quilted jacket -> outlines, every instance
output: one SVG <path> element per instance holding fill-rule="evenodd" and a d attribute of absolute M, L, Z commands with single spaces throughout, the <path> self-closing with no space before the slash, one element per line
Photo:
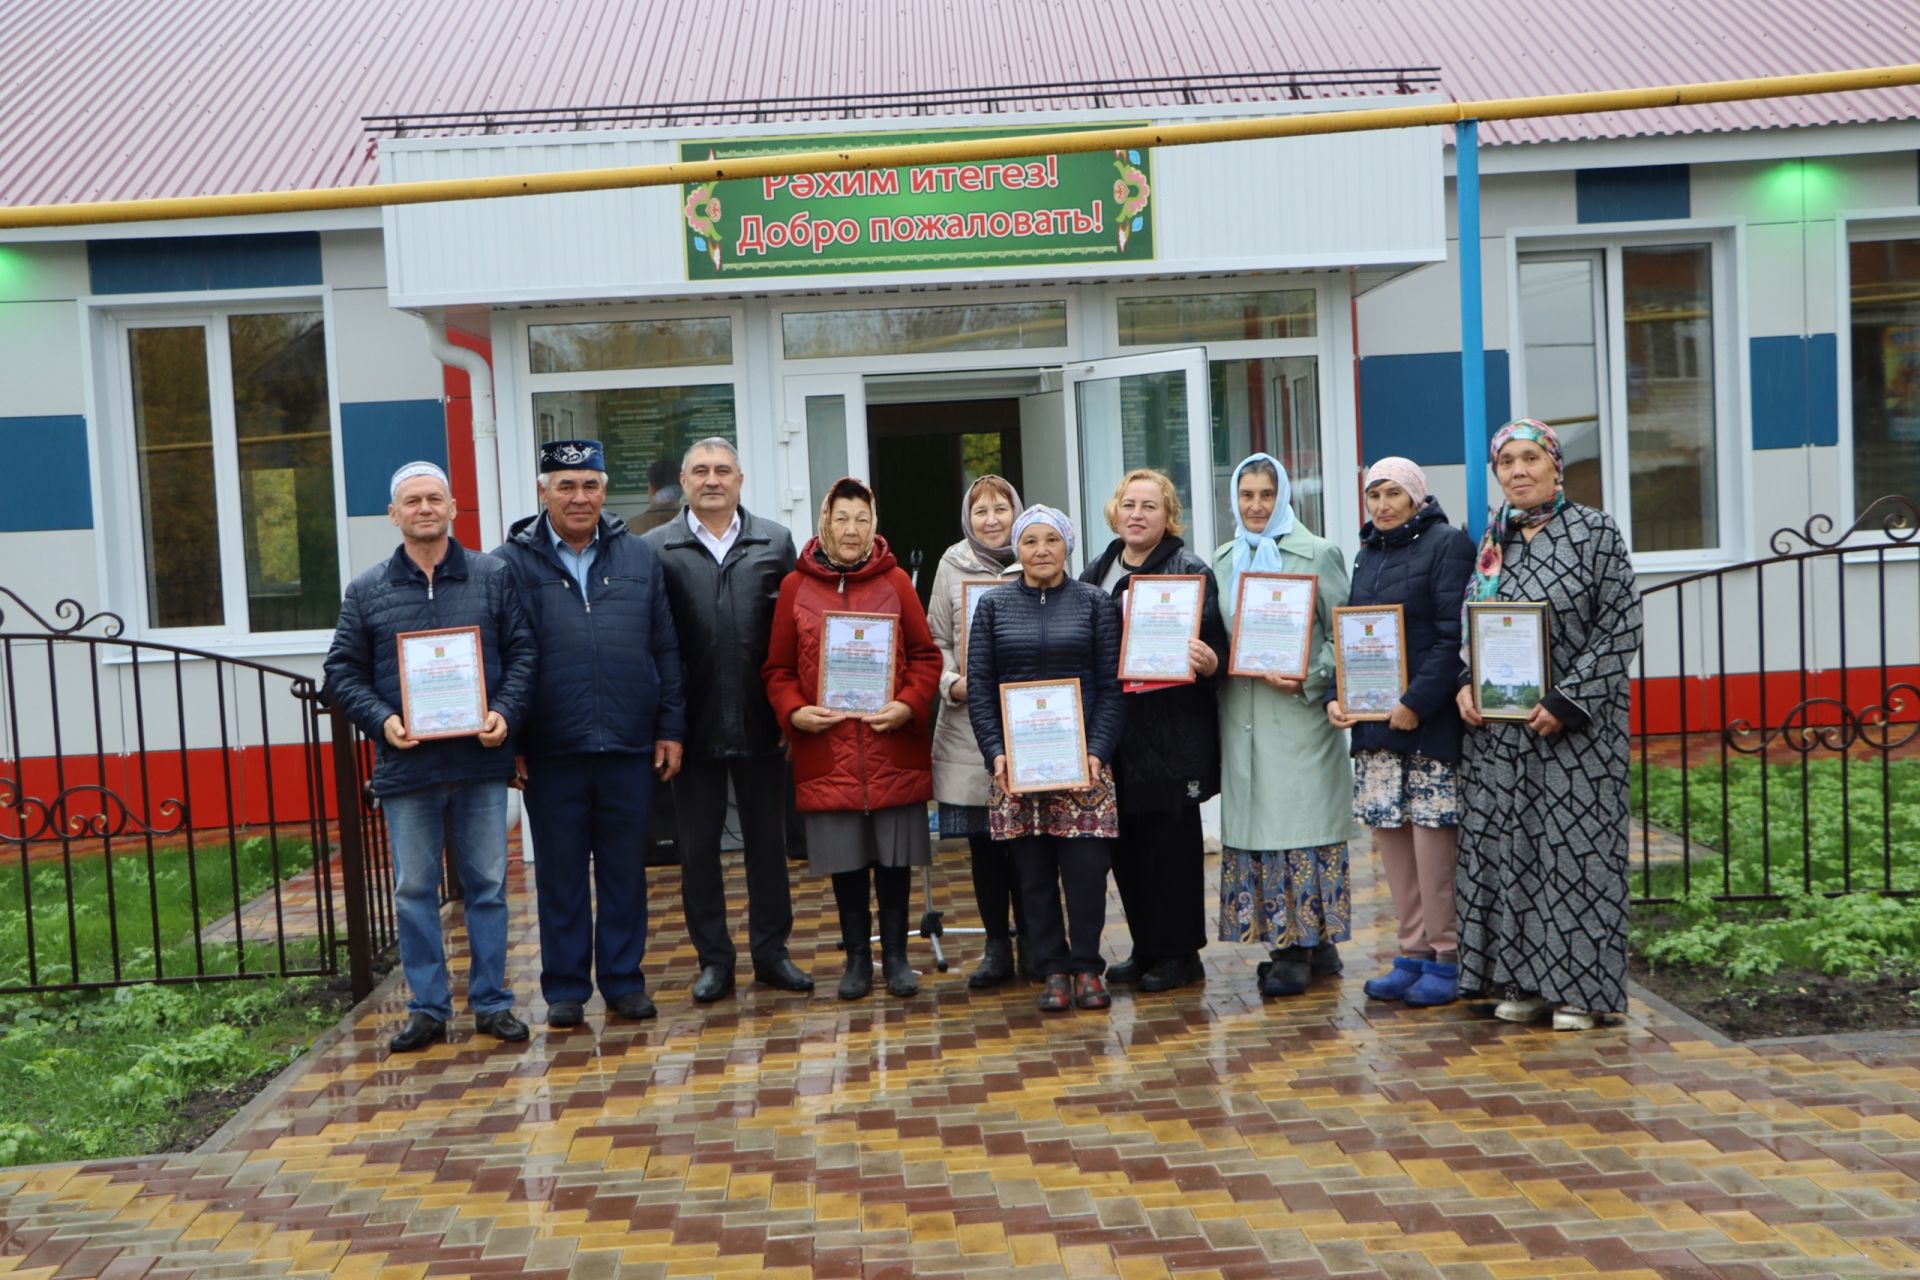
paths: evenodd
<path fill-rule="evenodd" d="M 968 643 L 968 710 L 984 762 L 990 771 L 995 757 L 1005 753 L 999 691 L 1001 683 L 1076 677 L 1081 685 L 1087 751 L 1109 765 L 1115 760 L 1127 714 L 1117 675 L 1121 634 L 1120 612 L 1101 589 L 1070 578 L 1051 588 L 1034 588 L 1021 578 L 981 600 Z"/>

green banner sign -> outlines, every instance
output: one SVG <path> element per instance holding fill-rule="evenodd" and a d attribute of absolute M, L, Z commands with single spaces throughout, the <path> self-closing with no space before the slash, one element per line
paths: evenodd
<path fill-rule="evenodd" d="M 854 172 L 833 172 L 687 185 L 681 192 L 688 280 L 699 281 L 941 269 L 1149 261 L 1154 257 L 1149 153 L 1131 150 L 1043 156 L 1022 160 L 939 164 Z M 680 159 L 686 161 L 1012 136 L 1032 129 L 999 129 L 916 134 L 843 135 L 681 144 Z"/>

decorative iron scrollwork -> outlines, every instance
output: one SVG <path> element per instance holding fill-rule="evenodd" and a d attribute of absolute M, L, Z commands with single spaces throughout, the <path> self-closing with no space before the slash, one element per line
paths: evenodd
<path fill-rule="evenodd" d="M 104 610 L 89 614 L 81 603 L 71 598 L 62 599 L 54 605 L 53 614 L 55 619 L 73 619 L 63 625 L 42 615 L 11 589 L 0 585 L 0 595 L 10 599 L 51 637 L 71 637 L 96 624 L 101 624 L 100 637 L 110 639 L 120 637 L 125 629 L 125 622 L 118 614 Z M 7 617 L 5 609 L 0 606 L 0 631 L 5 629 Z"/>
<path fill-rule="evenodd" d="M 1906 682 L 1888 686 L 1883 701 L 1856 711 L 1838 698 L 1816 697 L 1804 700 L 1789 710 L 1776 727 L 1761 730 L 1744 719 L 1731 722 L 1724 731 L 1724 740 L 1731 749 L 1746 755 L 1759 754 L 1777 742 L 1803 757 L 1817 751 L 1844 752 L 1859 743 L 1879 752 L 1888 752 L 1904 747 L 1920 735 L 1920 720 L 1898 721 L 1894 717 L 1920 703 L 1920 688 Z M 1831 711 L 1837 723 L 1814 724 L 1813 712 L 1822 709 Z"/>
<path fill-rule="evenodd" d="M 1786 555 L 1793 552 L 1795 539 L 1811 551 L 1842 549 L 1852 536 L 1863 531 L 1877 532 L 1893 545 L 1912 544 L 1920 534 L 1920 508 L 1913 499 L 1902 495 L 1886 495 L 1872 502 L 1849 527 L 1836 538 L 1829 538 L 1835 522 L 1825 514 L 1813 515 L 1801 529 L 1783 528 L 1773 533 L 1770 544 L 1775 555 Z"/>
<path fill-rule="evenodd" d="M 111 789 L 96 784 L 82 784 L 69 787 L 47 800 L 24 794 L 15 778 L 0 776 L 0 810 L 17 813 L 18 835 L 0 829 L 0 842 L 21 846 L 30 842 L 65 839 L 118 838 L 131 834 L 138 836 L 170 836 L 186 827 L 186 808 L 178 799 L 162 799 L 157 810 L 161 819 L 172 818 L 171 826 L 155 826 L 135 815 L 126 801 Z M 85 795 L 98 798 L 99 813 L 72 812 L 72 800 Z"/>

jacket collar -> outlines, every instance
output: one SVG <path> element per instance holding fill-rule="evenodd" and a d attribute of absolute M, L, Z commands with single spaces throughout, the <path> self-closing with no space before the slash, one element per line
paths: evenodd
<path fill-rule="evenodd" d="M 1166 534 L 1139 568 L 1127 568 L 1129 574 L 1154 575 L 1185 548 L 1184 541 L 1176 535 Z M 1083 580 L 1098 585 L 1104 578 L 1124 549 L 1124 541 L 1115 537 L 1099 558 L 1082 576 Z"/>
<path fill-rule="evenodd" d="M 467 554 L 457 539 L 449 537 L 447 551 L 435 568 L 434 579 L 438 581 L 465 580 L 468 576 Z M 413 581 L 427 582 L 426 576 L 409 557 L 403 541 L 395 550 L 389 562 L 388 581 L 398 584 Z"/>
<path fill-rule="evenodd" d="M 1422 507 L 1405 523 L 1383 532 L 1376 529 L 1370 520 L 1362 526 L 1360 541 L 1365 547 L 1380 548 L 1403 545 L 1419 537 L 1437 523 L 1445 524 L 1446 517 L 1435 496 L 1429 495 Z"/>
<path fill-rule="evenodd" d="M 554 534 L 546 512 L 542 511 L 520 519 L 510 526 L 508 540 L 533 549 L 551 551 Z M 602 512 L 597 529 L 597 536 L 603 547 L 610 539 L 625 535 L 629 529 L 621 517 Z"/>
<path fill-rule="evenodd" d="M 825 564 L 816 554 L 820 546 L 818 535 L 811 538 L 798 554 L 796 570 L 807 576 L 837 584 L 847 581 L 862 581 L 883 576 L 897 566 L 897 562 L 884 537 L 876 534 L 872 549 L 866 562 L 857 568 L 844 573 Z"/>
<path fill-rule="evenodd" d="M 663 549 L 694 547 L 704 550 L 689 525 L 690 506 L 683 503 L 678 515 L 666 525 L 671 530 L 661 544 Z M 739 533 L 734 546 L 746 543 L 769 543 L 773 538 L 742 503 L 737 509 L 740 522 Z"/>

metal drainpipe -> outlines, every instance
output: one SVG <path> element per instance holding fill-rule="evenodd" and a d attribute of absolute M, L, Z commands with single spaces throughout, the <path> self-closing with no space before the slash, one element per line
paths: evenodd
<path fill-rule="evenodd" d="M 469 378 L 472 415 L 471 433 L 473 442 L 480 528 L 480 550 L 490 550 L 502 542 L 504 534 L 496 422 L 490 364 L 481 354 L 450 341 L 443 320 L 429 323 L 429 341 L 432 352 L 442 363 L 465 372 Z"/>

